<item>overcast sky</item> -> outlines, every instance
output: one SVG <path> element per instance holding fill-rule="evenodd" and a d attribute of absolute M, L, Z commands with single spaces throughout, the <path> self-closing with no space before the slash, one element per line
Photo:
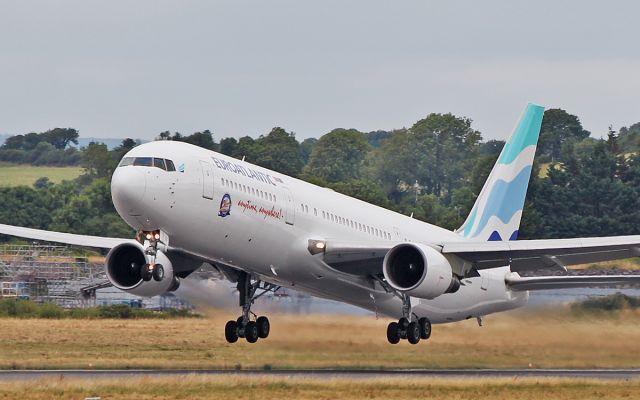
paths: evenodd
<path fill-rule="evenodd" d="M 640 2 L 634 1 L 356 1 L 125 1 L 0 1 L 0 132 L 13 134 L 47 130 L 54 127 L 75 127 L 83 137 L 130 137 L 151 139 L 164 129 L 187 134 L 208 128 L 220 137 L 267 134 L 274 125 L 295 132 L 299 139 L 319 136 L 338 126 L 366 131 L 407 127 L 432 112 L 448 112 L 471 118 L 486 139 L 506 137 L 528 101 L 565 109 L 578 116 L 595 137 L 603 136 L 611 123 L 616 128 L 640 121 Z"/>

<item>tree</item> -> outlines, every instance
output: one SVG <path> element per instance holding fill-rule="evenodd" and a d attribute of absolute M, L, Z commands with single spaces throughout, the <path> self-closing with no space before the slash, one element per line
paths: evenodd
<path fill-rule="evenodd" d="M 335 129 L 319 139 L 310 156 L 309 161 L 305 169 L 305 175 L 318 177 L 329 182 L 336 182 L 353 180 L 361 178 L 361 166 L 367 154 L 371 148 L 367 141 L 365 134 L 354 129 Z"/>
<path fill-rule="evenodd" d="M 87 175 L 96 178 L 101 178 L 110 177 L 118 162 L 109 151 L 105 144 L 92 142 L 85 148 L 82 159 L 82 165 L 86 170 Z"/>
<path fill-rule="evenodd" d="M 480 144 L 479 149 L 479 154 L 489 156 L 498 156 L 502 150 L 506 142 L 502 140 L 489 140 L 486 142 Z"/>
<path fill-rule="evenodd" d="M 373 131 L 366 134 L 367 140 L 370 145 L 375 148 L 379 148 L 385 140 L 389 139 L 394 133 L 389 131 L 377 130 L 379 131 Z"/>
<path fill-rule="evenodd" d="M 586 138 L 590 135 L 589 131 L 584 130 L 578 117 L 570 114 L 561 109 L 550 109 L 545 111 L 542 123 L 537 151 L 537 155 L 544 155 L 548 157 L 553 161 L 561 160 L 562 145 L 568 141 L 580 141 Z"/>
<path fill-rule="evenodd" d="M 211 150 L 217 150 L 217 147 L 213 138 L 213 134 L 208 130 L 205 130 L 201 132 L 196 132 L 191 135 L 173 139 L 188 143 Z"/>
<path fill-rule="evenodd" d="M 640 150 L 640 122 L 634 124 L 629 127 L 623 127 L 619 129 L 619 134 L 618 139 L 619 143 L 620 151 L 625 152 L 631 152 Z"/>
<path fill-rule="evenodd" d="M 269 134 L 265 136 L 261 136 L 253 142 L 253 146 L 247 149 L 251 153 L 251 157 L 247 156 L 248 161 L 284 174 L 296 177 L 301 173 L 303 165 L 302 152 L 299 144 L 295 138 L 295 134 L 286 132 L 283 128 L 274 127 Z M 241 150 L 244 144 L 239 142 L 237 150 Z"/>
<path fill-rule="evenodd" d="M 79 135 L 78 131 L 72 128 L 55 128 L 41 134 L 44 140 L 52 145 L 57 149 L 62 150 L 66 148 L 69 143 L 78 144 L 78 139 Z"/>
<path fill-rule="evenodd" d="M 308 138 L 304 140 L 303 140 L 301 144 L 300 145 L 303 161 L 305 165 L 309 162 L 310 156 L 312 152 L 318 141 L 318 139 L 314 138 Z"/>
<path fill-rule="evenodd" d="M 560 167 L 549 168 L 546 178 L 537 178 L 534 172 L 523 216 L 522 238 L 557 238 L 583 236 L 605 236 L 637 233 L 637 227 L 640 222 L 640 199 L 637 185 L 629 184 L 640 174 L 640 170 L 634 171 L 636 160 L 627 161 L 621 156 L 615 156 L 606 141 L 601 140 L 593 148 L 591 152 L 579 154 L 572 152 L 566 152 L 567 160 Z"/>
<path fill-rule="evenodd" d="M 465 183 L 463 179 L 468 173 L 472 167 L 474 158 L 477 153 L 481 136 L 479 132 L 471 128 L 471 119 L 458 117 L 451 114 L 431 114 L 426 118 L 419 121 L 407 131 L 396 131 L 392 137 L 384 142 L 379 151 L 375 156 L 376 172 L 388 189 L 401 192 L 403 185 L 411 185 L 416 181 L 429 193 L 445 197 L 446 202 L 450 201 L 453 190 Z"/>
<path fill-rule="evenodd" d="M 235 138 L 229 137 L 230 138 L 225 138 L 221 140 L 219 145 L 219 149 L 221 153 L 229 156 L 232 156 L 235 152 L 238 142 Z"/>

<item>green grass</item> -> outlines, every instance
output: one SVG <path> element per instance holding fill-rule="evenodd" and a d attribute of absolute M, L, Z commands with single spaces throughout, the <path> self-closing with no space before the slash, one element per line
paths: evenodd
<path fill-rule="evenodd" d="M 81 175 L 84 169 L 80 167 L 55 167 L 43 166 L 21 165 L 5 163 L 0 163 L 0 187 L 20 186 L 21 185 L 31 186 L 37 180 L 42 177 L 47 177 L 51 182 L 58 183 L 64 180 L 72 180 Z"/>

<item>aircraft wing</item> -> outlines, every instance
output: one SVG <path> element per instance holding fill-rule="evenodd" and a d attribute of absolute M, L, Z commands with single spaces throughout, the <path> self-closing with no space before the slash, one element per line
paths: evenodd
<path fill-rule="evenodd" d="M 478 270 L 510 265 L 512 272 L 529 271 L 557 267 L 564 269 L 568 265 L 582 264 L 635 257 L 640 255 L 640 235 L 628 236 L 603 237 L 564 239 L 526 240 L 509 241 L 465 242 L 441 243 L 442 253 L 455 255 L 471 263 Z"/>
<path fill-rule="evenodd" d="M 433 244 L 434 248 L 439 248 L 442 253 L 456 256 L 471 264 L 477 270 L 494 268 L 510 265 L 513 272 L 531 271 L 550 268 L 563 269 L 567 266 L 572 265 L 599 262 L 640 256 L 640 235 L 628 236 L 562 239 L 475 242 L 475 241 L 446 242 Z M 383 242 L 377 243 L 349 242 L 339 242 L 327 241 L 323 253 L 323 261 L 336 270 L 354 275 L 374 275 L 382 272 L 382 261 L 385 255 L 396 243 Z"/>
<path fill-rule="evenodd" d="M 43 241 L 60 243 L 78 246 L 105 249 L 110 249 L 122 243 L 131 242 L 136 242 L 132 239 L 114 238 L 82 235 L 50 231 L 0 224 L 0 234 L 2 234 L 36 240 Z"/>
<path fill-rule="evenodd" d="M 511 273 L 505 279 L 508 288 L 515 291 L 558 289 L 594 287 L 605 287 L 625 285 L 631 285 L 636 286 L 640 285 L 640 275 L 586 275 L 564 276 L 523 277 L 521 277 L 516 273 Z"/>

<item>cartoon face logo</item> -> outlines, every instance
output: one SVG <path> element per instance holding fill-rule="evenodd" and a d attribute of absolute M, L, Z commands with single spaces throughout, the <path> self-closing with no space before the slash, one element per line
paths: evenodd
<path fill-rule="evenodd" d="M 230 215 L 231 206 L 232 204 L 230 195 L 227 193 L 225 193 L 222 198 L 221 201 L 218 216 L 223 217 Z"/>

